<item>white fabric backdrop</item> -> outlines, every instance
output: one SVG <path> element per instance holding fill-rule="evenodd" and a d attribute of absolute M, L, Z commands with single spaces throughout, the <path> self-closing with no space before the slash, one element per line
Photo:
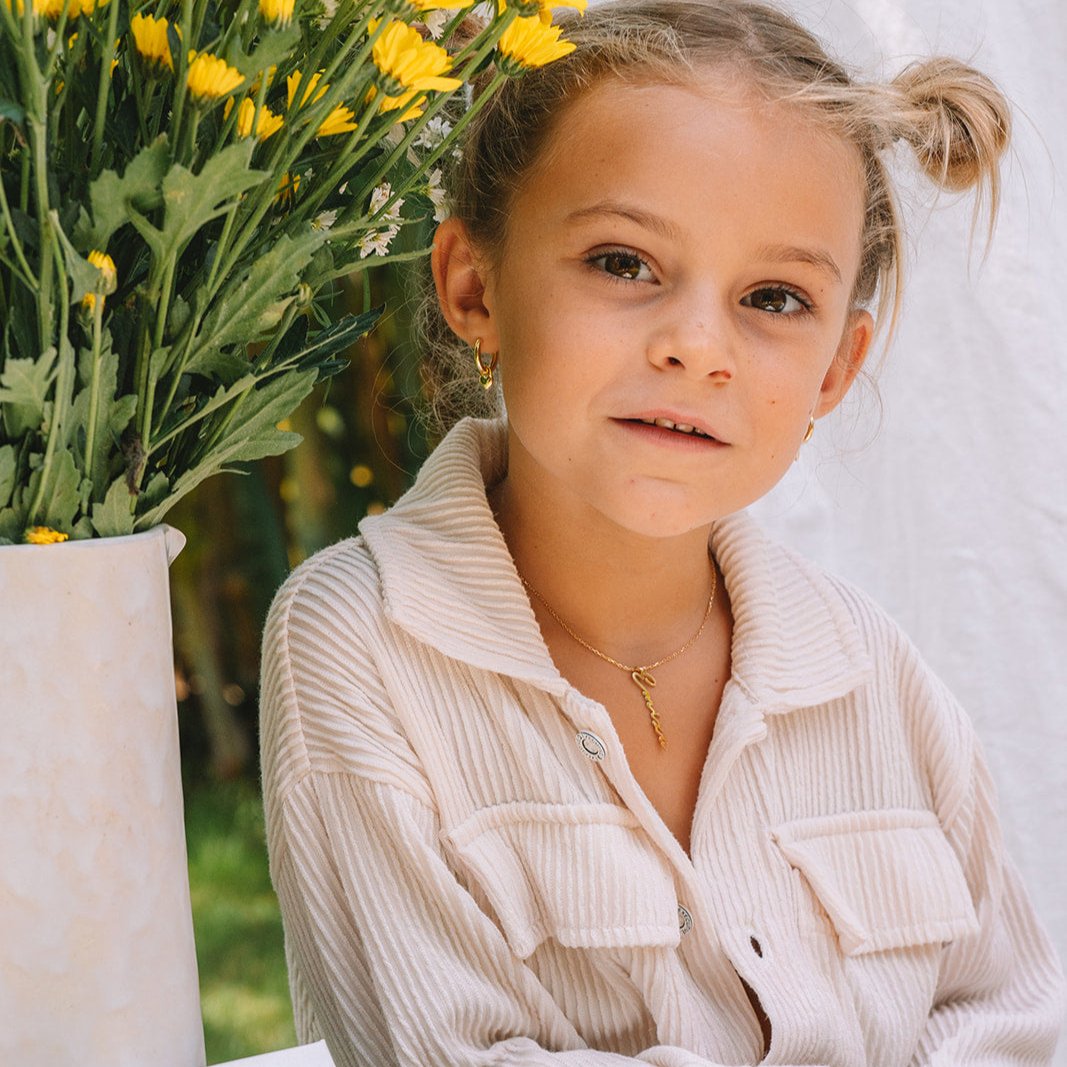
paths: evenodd
<path fill-rule="evenodd" d="M 903 626 L 962 701 L 975 722 L 999 788 L 1006 840 L 1062 958 L 1067 958 L 1067 862 L 1062 834 L 1067 816 L 1067 387 L 1067 342 L 1060 274 L 1067 256 L 1067 2 L 1047 0 L 794 0 L 790 8 L 843 59 L 888 77 L 914 58 L 939 52 L 964 58 L 998 81 L 1015 106 L 1015 137 L 997 234 L 984 262 L 982 233 L 969 253 L 970 201 L 933 193 L 904 167 L 910 252 L 903 318 L 875 389 L 857 389 L 843 409 L 824 421 L 785 481 L 755 509 L 776 535 L 869 590 Z M 1056 1064 L 1067 1067 L 1067 1038 L 1063 1039 Z"/>

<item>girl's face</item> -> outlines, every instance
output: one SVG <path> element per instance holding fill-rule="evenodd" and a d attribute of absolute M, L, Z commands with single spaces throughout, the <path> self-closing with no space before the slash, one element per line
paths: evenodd
<path fill-rule="evenodd" d="M 698 86 L 627 86 L 611 80 L 590 90 L 566 111 L 541 158 L 514 200 L 500 262 L 480 273 L 484 289 L 460 324 L 488 353 L 499 352 L 511 435 L 511 474 L 532 483 L 521 487 L 564 509 L 589 508 L 634 533 L 660 537 L 682 534 L 744 507 L 771 489 L 793 461 L 810 419 L 830 411 L 848 390 L 872 334 L 869 314 L 851 309 L 848 301 L 860 259 L 864 199 L 858 153 L 795 107 L 765 102 L 713 75 Z M 658 417 L 703 432 L 699 435 L 648 425 Z"/>

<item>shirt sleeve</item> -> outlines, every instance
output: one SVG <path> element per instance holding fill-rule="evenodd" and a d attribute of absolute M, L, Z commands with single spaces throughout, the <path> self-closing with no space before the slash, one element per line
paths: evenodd
<path fill-rule="evenodd" d="M 933 1007 L 913 1062 L 918 1067 L 959 1067 L 982 1064 L 1004 1065 L 1045 1064 L 1051 1062 L 1064 1010 L 1064 976 L 1050 941 L 1037 919 L 1014 864 L 1004 850 L 997 814 L 995 788 L 978 742 L 968 721 L 963 728 L 969 738 L 970 766 L 962 769 L 961 780 L 969 783 L 956 815 L 944 829 L 960 857 L 979 923 L 977 934 L 956 940 L 945 948 Z"/>

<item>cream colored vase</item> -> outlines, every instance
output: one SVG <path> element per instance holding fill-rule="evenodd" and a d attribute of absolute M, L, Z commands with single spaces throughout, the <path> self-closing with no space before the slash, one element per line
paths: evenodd
<path fill-rule="evenodd" d="M 143 534 L 54 545 L 0 547 L 0 1064 L 37 1067 L 198 1067 L 205 1061 L 185 847 L 167 568 L 185 542 L 175 529 L 161 526 Z"/>

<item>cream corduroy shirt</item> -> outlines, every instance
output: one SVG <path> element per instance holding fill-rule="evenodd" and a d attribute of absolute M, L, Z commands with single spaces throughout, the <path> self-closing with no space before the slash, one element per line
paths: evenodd
<path fill-rule="evenodd" d="M 769 540 L 742 514 L 717 523 L 710 540 L 727 585 L 735 621 L 732 666 L 704 769 L 687 856 L 636 783 L 605 708 L 573 688 L 555 669 L 485 495 L 507 468 L 504 424 L 465 420 L 436 448 L 410 491 L 389 511 L 360 523 L 361 535 L 324 550 L 294 572 L 277 596 L 265 634 L 262 697 L 263 773 L 272 874 L 282 907 L 297 1026 L 301 1041 L 324 1037 L 338 1066 L 548 1064 L 593 1067 L 636 1062 L 671 1067 L 759 1063 L 858 1067 L 1041 1064 L 1050 1060 L 1064 1003 L 1062 973 L 1001 843 L 991 783 L 970 723 L 893 623 L 864 596 Z M 741 980 L 756 991 L 774 1035 L 765 1060 L 761 1031 Z"/>

